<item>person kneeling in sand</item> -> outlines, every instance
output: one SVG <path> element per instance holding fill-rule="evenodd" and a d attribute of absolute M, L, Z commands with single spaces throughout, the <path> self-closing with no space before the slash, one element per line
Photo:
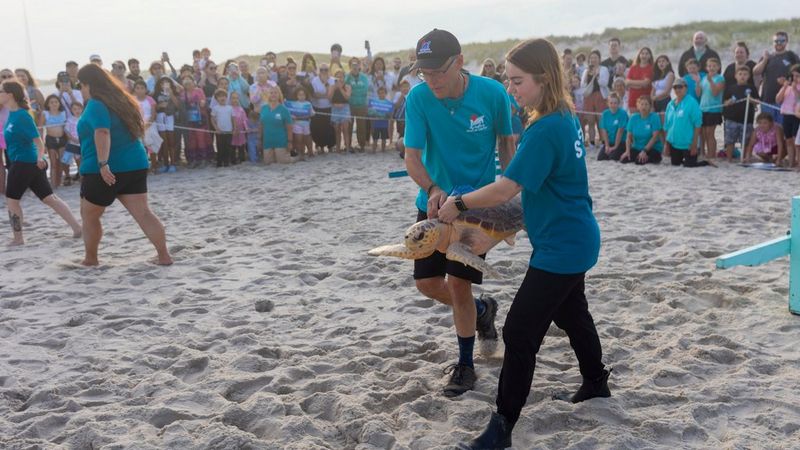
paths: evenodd
<path fill-rule="evenodd" d="M 292 142 L 293 134 L 292 126 L 293 122 L 290 111 L 283 104 L 283 99 L 280 89 L 276 87 L 270 87 L 268 93 L 267 101 L 263 105 L 260 112 L 260 130 L 264 152 L 264 160 L 266 164 L 276 163 L 292 163 L 292 158 L 289 151 L 289 143 Z"/>

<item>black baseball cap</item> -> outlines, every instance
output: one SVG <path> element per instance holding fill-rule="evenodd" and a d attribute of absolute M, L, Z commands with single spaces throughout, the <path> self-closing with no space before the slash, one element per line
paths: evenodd
<path fill-rule="evenodd" d="M 57 75 L 57 80 L 60 81 L 65 80 L 69 80 L 69 76 L 67 72 L 65 71 L 59 71 Z"/>
<path fill-rule="evenodd" d="M 444 30 L 434 29 L 422 37 L 418 42 L 416 46 L 416 54 L 417 60 L 411 70 L 420 69 L 437 69 L 443 66 L 449 58 L 461 54 L 461 47 L 457 38 L 451 33 Z"/>

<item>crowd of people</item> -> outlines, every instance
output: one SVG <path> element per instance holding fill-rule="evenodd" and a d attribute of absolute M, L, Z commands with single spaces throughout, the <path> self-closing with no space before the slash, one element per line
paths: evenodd
<path fill-rule="evenodd" d="M 138 102 L 146 127 L 143 142 L 149 153 L 151 173 L 173 173 L 180 167 L 194 168 L 207 165 L 226 166 L 245 162 L 288 163 L 332 152 L 384 151 L 391 142 L 403 155 L 405 100 L 410 89 L 423 81 L 412 67 L 417 57 L 411 52 L 407 61 L 372 56 L 369 42 L 365 42 L 366 56 L 343 59 L 340 44 L 331 45 L 329 61 L 320 63 L 308 52 L 299 63 L 290 57 L 279 63 L 275 52 L 267 52 L 253 71 L 246 60 L 215 63 L 208 48 L 193 51 L 192 62 L 176 69 L 166 51 L 142 73 L 140 60 L 113 61 L 110 73 Z M 693 166 L 708 164 L 719 156 L 730 161 L 739 154 L 735 146 L 746 138 L 742 150 L 747 161 L 759 160 L 790 166 L 800 163 L 797 147 L 800 58 L 789 49 L 787 33 L 780 31 L 773 36 L 774 51 L 765 50 L 757 63 L 751 59 L 747 43 L 738 42 L 732 52 L 732 60 L 723 71 L 719 54 L 710 47 L 703 31 L 694 34 L 692 46 L 682 54 L 675 69 L 667 55 L 655 55 L 645 46 L 629 61 L 622 53 L 622 43 L 616 37 L 609 40 L 607 58 L 596 48 L 587 55 L 564 48 L 561 56 L 567 84 L 580 118 L 588 147 L 598 149 L 598 159 L 640 163 L 657 163 L 667 155 L 675 165 Z M 72 184 L 71 167 L 80 165 L 80 144 L 75 127 L 84 107 L 78 76 L 79 64 L 70 60 L 56 78 L 56 92 L 45 98 L 31 73 L 27 69 L 0 70 L 0 79 L 17 79 L 25 86 L 34 120 L 43 131 L 52 188 Z M 480 75 L 508 85 L 504 64 L 487 58 L 480 67 Z M 514 135 L 519 136 L 527 113 L 512 100 Z M 724 122 L 724 144 L 719 151 L 715 131 Z M 103 67 L 100 55 L 90 55 L 90 63 Z M 0 125 L 4 124 L 8 113 L 0 108 Z M 759 115 L 755 105 L 762 102 Z M 1 137 L 0 148 L 6 147 Z"/>
<path fill-rule="evenodd" d="M 608 44 L 609 56 L 603 60 L 599 50 L 592 50 L 588 56 L 565 49 L 561 56 L 573 101 L 580 112 L 579 116 L 589 145 L 598 147 L 598 159 L 640 164 L 659 163 L 663 157 L 669 157 L 672 164 L 687 167 L 713 165 L 716 158 L 733 160 L 737 155 L 736 143 L 742 143 L 743 161 L 756 161 L 794 167 L 800 165 L 798 126 L 800 114 L 800 58 L 789 49 L 789 35 L 782 30 L 773 34 L 773 51 L 765 50 L 757 63 L 751 59 L 746 42 L 737 42 L 732 51 L 733 60 L 724 69 L 719 54 L 709 46 L 706 34 L 699 31 L 693 35 L 692 47 L 681 54 L 676 69 L 666 54 L 655 56 L 649 47 L 641 48 L 630 63 L 620 52 L 621 42 L 613 37 Z M 716 136 L 717 127 L 723 125 L 723 147 L 719 148 Z"/>

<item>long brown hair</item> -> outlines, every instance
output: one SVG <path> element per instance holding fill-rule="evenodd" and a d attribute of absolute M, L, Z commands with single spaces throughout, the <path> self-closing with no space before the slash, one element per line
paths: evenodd
<path fill-rule="evenodd" d="M 533 108 L 526 108 L 530 118 L 528 124 L 532 123 L 544 116 L 559 110 L 567 113 L 574 114 L 574 106 L 565 82 L 565 76 L 559 55 L 552 43 L 545 39 L 532 39 L 519 43 L 506 54 L 506 61 L 511 63 L 525 72 L 530 74 L 537 83 L 542 84 L 542 100 Z"/>
<path fill-rule="evenodd" d="M 94 64 L 87 64 L 80 69 L 77 76 L 79 80 L 84 86 L 88 86 L 89 92 L 92 98 L 102 102 L 109 110 L 115 113 L 134 138 L 142 138 L 144 134 L 144 125 L 137 101 L 122 86 L 119 81 L 112 77 L 108 72 Z"/>
<path fill-rule="evenodd" d="M 26 92 L 25 88 L 22 83 L 15 79 L 7 79 L 0 84 L 3 91 L 11 95 L 20 108 L 25 110 L 29 110 L 30 108 L 28 100 L 26 96 Z"/>

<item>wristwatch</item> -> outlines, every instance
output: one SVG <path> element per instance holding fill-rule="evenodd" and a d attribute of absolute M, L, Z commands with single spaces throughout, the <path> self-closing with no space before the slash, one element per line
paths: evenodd
<path fill-rule="evenodd" d="M 104 161 L 98 161 L 98 165 L 101 170 L 103 167 L 108 165 L 108 161 L 106 160 L 102 160 Z"/>
<path fill-rule="evenodd" d="M 462 195 L 460 194 L 456 196 L 454 201 L 456 206 L 459 211 L 463 212 L 468 210 L 468 209 L 464 202 L 463 203 Z"/>

